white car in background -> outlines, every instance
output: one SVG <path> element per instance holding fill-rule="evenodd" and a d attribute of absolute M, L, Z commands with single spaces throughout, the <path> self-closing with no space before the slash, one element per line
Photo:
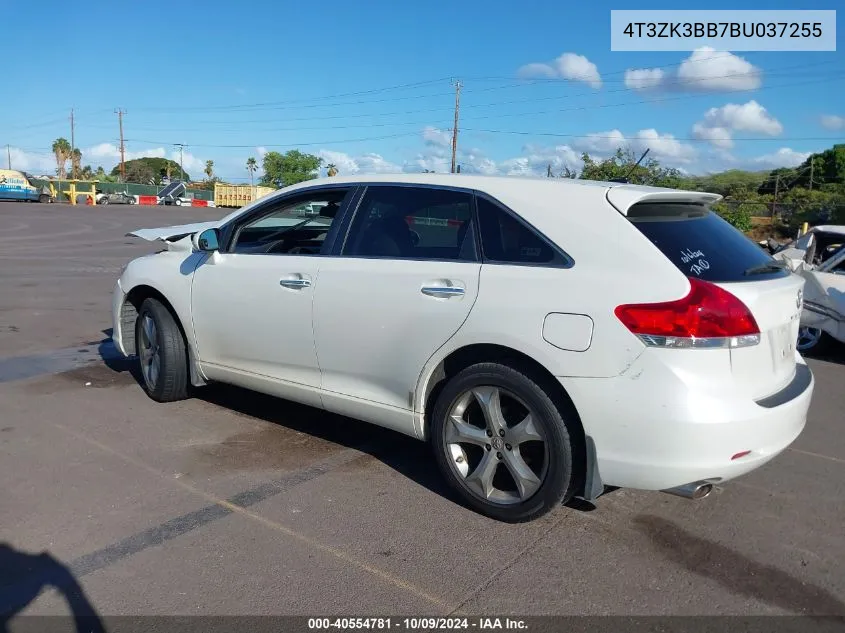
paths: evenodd
<path fill-rule="evenodd" d="M 804 306 L 799 333 L 798 348 L 802 354 L 823 353 L 832 339 L 845 344 L 845 225 L 820 225 L 813 227 L 795 241 L 775 251 L 774 257 L 787 263 L 791 270 L 803 276 L 806 280 Z"/>
<path fill-rule="evenodd" d="M 803 430 L 814 387 L 813 375 L 795 348 L 805 282 L 708 209 L 718 195 L 620 184 L 557 179 L 408 174 L 319 179 L 288 187 L 214 222 L 136 231 L 130 235 L 164 242 L 167 250 L 130 261 L 114 287 L 114 343 L 123 354 L 139 356 L 145 392 L 160 403 L 187 398 L 191 387 L 213 382 L 230 383 L 373 423 L 430 442 L 443 475 L 470 507 L 499 520 L 528 521 L 575 496 L 594 501 L 607 486 L 660 490 L 692 498 L 706 496 L 713 486 L 757 469 L 791 444 Z"/>

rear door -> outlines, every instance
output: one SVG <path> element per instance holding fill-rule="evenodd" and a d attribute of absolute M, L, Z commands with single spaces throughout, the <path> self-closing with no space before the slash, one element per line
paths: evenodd
<path fill-rule="evenodd" d="M 754 242 L 706 207 L 698 204 L 644 202 L 633 206 L 627 212 L 628 218 L 684 275 L 716 284 L 738 298 L 748 307 L 760 328 L 760 342 L 755 345 L 729 349 L 732 381 L 752 398 L 757 399 L 774 393 L 788 384 L 794 375 L 797 356 L 796 345 L 803 299 L 804 278 L 790 272 Z"/>
<path fill-rule="evenodd" d="M 480 266 L 475 247 L 472 194 L 468 191 L 423 186 L 369 185 L 363 195 L 338 256 L 322 259 L 314 297 L 314 333 L 326 408 L 351 412 L 342 401 L 356 400 L 407 412 L 412 409 L 412 397 L 420 372 L 433 353 L 459 329 L 470 312 L 478 292 Z"/>

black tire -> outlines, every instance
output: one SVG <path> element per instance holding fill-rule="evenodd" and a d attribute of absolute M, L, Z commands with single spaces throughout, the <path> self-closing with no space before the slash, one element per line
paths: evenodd
<path fill-rule="evenodd" d="M 108 205 L 109 203 L 109 199 L 106 197 L 105 197 L 101 199 L 100 204 L 104 205 Z"/>
<path fill-rule="evenodd" d="M 142 304 L 136 320 L 135 333 L 136 350 L 141 366 L 141 384 L 147 394 L 156 402 L 170 402 L 186 399 L 188 395 L 188 358 L 185 340 L 177 323 L 170 311 L 156 298 L 148 298 Z M 151 318 L 155 326 L 156 341 L 159 354 L 159 369 L 155 380 L 151 381 L 143 368 L 142 348 L 142 330 L 145 317 Z"/>
<path fill-rule="evenodd" d="M 571 498 L 573 485 L 573 451 L 569 431 L 560 411 L 548 394 L 530 372 L 497 363 L 479 363 L 465 369 L 450 379 L 437 398 L 430 419 L 430 438 L 439 468 L 451 486 L 469 506 L 482 514 L 497 520 L 513 523 L 531 521 L 549 512 Z M 489 500 L 468 489 L 453 460 L 448 457 L 449 451 L 445 435 L 445 428 L 450 412 L 461 396 L 470 389 L 482 386 L 496 387 L 514 395 L 530 408 L 536 424 L 541 424 L 548 450 L 545 474 L 539 487 L 533 494 L 524 500 L 505 504 Z"/>
<path fill-rule="evenodd" d="M 50 197 L 46 194 L 40 194 L 39 197 L 39 203 L 49 203 Z"/>

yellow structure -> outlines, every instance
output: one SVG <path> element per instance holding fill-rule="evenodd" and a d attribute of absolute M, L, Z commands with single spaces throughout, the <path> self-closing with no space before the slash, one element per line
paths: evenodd
<path fill-rule="evenodd" d="M 214 202 L 216 207 L 241 207 L 265 196 L 275 191 L 275 189 L 270 187 L 255 185 L 231 185 L 215 183 L 214 192 Z"/>
<path fill-rule="evenodd" d="M 77 205 L 77 196 L 84 195 L 86 199 L 90 198 L 92 204 L 96 204 L 96 183 L 91 181 L 69 180 L 56 181 L 52 180 L 48 183 L 53 199 L 58 199 L 58 194 L 63 194 L 67 196 L 71 205 Z"/>

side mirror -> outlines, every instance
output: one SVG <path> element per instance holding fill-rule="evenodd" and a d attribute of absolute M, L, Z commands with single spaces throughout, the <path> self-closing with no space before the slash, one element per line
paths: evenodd
<path fill-rule="evenodd" d="M 196 234 L 192 237 L 193 245 L 196 250 L 203 252 L 213 252 L 219 250 L 219 245 L 218 230 L 213 228 L 212 229 L 208 229 Z"/>

